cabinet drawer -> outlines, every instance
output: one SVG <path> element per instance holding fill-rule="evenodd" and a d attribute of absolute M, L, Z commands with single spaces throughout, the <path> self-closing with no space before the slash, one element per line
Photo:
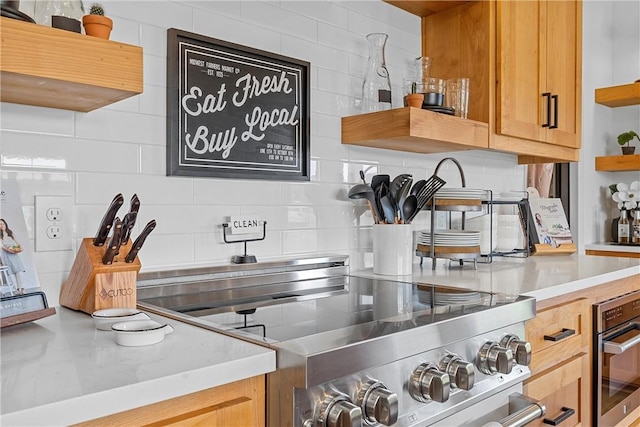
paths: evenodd
<path fill-rule="evenodd" d="M 573 357 L 556 367 L 542 372 L 526 381 L 524 387 L 524 395 L 543 402 L 546 407 L 546 413 L 544 417 L 533 422 L 529 426 L 543 426 L 548 425 L 544 420 L 555 420 L 558 426 L 567 427 L 579 425 L 587 426 L 590 417 L 587 405 L 581 404 L 586 397 L 588 400 L 589 382 L 582 376 L 583 370 L 588 369 L 589 357 L 585 352 Z"/>
<path fill-rule="evenodd" d="M 538 312 L 535 318 L 527 322 L 526 329 L 526 336 L 532 347 L 532 358 L 530 366 L 531 370 L 535 374 L 585 350 L 589 346 L 591 326 L 591 302 L 587 299 L 582 298 L 565 303 L 549 307 Z"/>

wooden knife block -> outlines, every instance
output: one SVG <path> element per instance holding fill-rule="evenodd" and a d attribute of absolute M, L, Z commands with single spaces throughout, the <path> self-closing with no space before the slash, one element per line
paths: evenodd
<path fill-rule="evenodd" d="M 62 286 L 59 299 L 61 305 L 71 309 L 85 312 L 90 314 L 97 310 L 108 308 L 135 308 L 137 301 L 137 275 L 141 267 L 141 264 L 138 257 L 131 263 L 124 262 L 124 258 L 132 245 L 131 240 L 121 247 L 119 255 L 115 257 L 112 264 L 104 265 L 101 261 L 108 245 L 94 246 L 92 238 L 85 238 L 82 242 L 67 280 Z"/>

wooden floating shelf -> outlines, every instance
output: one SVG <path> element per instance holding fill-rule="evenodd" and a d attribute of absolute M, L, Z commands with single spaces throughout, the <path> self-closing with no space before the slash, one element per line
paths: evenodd
<path fill-rule="evenodd" d="M 418 16 L 424 17 L 444 11 L 470 2 L 471 1 L 456 1 L 452 0 L 444 1 L 427 1 L 405 0 L 384 0 L 385 2 Z"/>
<path fill-rule="evenodd" d="M 405 107 L 342 118 L 342 143 L 401 151 L 421 153 L 437 153 L 466 150 L 487 149 L 489 134 L 487 123 L 471 120 L 411 107 Z"/>
<path fill-rule="evenodd" d="M 141 47 L 134 46 L 13 19 L 2 17 L 0 21 L 0 30 L 2 42 L 0 46 L 0 101 L 85 112 L 94 110 L 143 92 L 143 52 Z"/>
<path fill-rule="evenodd" d="M 640 82 L 610 87 L 600 88 L 595 90 L 595 102 L 610 107 L 621 107 L 635 105 L 640 105 Z"/>
<path fill-rule="evenodd" d="M 595 167 L 596 171 L 640 171 L 640 154 L 635 154 L 633 155 L 605 156 L 595 158 Z"/>

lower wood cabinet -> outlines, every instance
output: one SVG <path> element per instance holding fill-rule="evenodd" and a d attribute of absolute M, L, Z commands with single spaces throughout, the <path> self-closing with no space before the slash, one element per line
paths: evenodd
<path fill-rule="evenodd" d="M 265 376 L 257 376 L 245 380 L 213 388 L 100 418 L 78 424 L 76 426 L 184 426 L 229 427 L 265 426 Z"/>
<path fill-rule="evenodd" d="M 570 426 L 580 425 L 589 426 L 591 419 L 591 372 L 590 368 L 591 322 L 591 300 L 582 297 L 574 300 L 566 301 L 538 310 L 536 317 L 527 323 L 526 330 L 527 340 L 532 344 L 532 357 L 530 365 L 532 377 L 527 380 L 524 387 L 525 395 L 543 402 L 547 409 L 545 417 L 530 425 L 545 425 L 544 420 L 550 421 L 555 420 L 555 425 Z"/>
<path fill-rule="evenodd" d="M 528 425 L 535 426 L 554 425 L 560 425 L 564 427 L 581 425 L 585 426 L 590 425 L 586 420 L 590 415 L 583 404 L 584 396 L 590 396 L 590 382 L 583 376 L 589 369 L 589 355 L 585 353 L 579 353 L 556 366 L 531 377 L 524 385 L 524 395 L 543 402 L 546 407 L 546 415 Z"/>

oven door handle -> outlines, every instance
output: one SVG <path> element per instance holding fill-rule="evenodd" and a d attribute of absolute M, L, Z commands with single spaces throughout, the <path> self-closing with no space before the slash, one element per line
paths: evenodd
<path fill-rule="evenodd" d="M 497 422 L 493 421 L 486 424 L 482 427 L 523 427 L 535 420 L 544 416 L 546 412 L 546 406 L 541 402 L 519 393 L 512 393 L 509 397 L 509 409 L 510 415 Z"/>
<path fill-rule="evenodd" d="M 617 343 L 610 341 L 604 341 L 603 345 L 603 349 L 604 353 L 611 354 L 621 354 L 633 347 L 640 344 L 640 334 L 626 341 L 621 343 Z M 628 329 L 622 333 L 626 333 L 632 330 L 640 329 L 640 322 L 633 322 Z"/>

